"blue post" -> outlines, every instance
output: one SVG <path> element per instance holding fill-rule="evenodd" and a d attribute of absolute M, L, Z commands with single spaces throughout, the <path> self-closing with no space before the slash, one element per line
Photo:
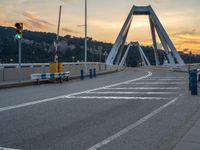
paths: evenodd
<path fill-rule="evenodd" d="M 93 77 L 96 77 L 96 68 L 94 68 L 93 71 Z"/>
<path fill-rule="evenodd" d="M 84 80 L 84 72 L 82 68 L 80 71 L 80 76 L 81 80 Z"/>
<path fill-rule="evenodd" d="M 91 80 L 92 78 L 92 69 L 89 70 L 89 76 Z"/>
<path fill-rule="evenodd" d="M 194 95 L 198 95 L 198 88 L 197 81 L 198 83 L 197 78 L 197 72 L 198 74 L 197 70 L 192 70 L 190 73 L 190 80 L 191 84 L 190 82 L 191 90 L 191 94 Z"/>
<path fill-rule="evenodd" d="M 191 70 L 189 70 L 189 91 L 191 91 Z"/>

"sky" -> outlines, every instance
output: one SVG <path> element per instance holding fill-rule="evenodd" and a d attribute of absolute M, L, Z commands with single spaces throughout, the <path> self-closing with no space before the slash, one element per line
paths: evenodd
<path fill-rule="evenodd" d="M 200 17 L 199 13 L 200 7 L 200 0 L 88 0 L 88 36 L 99 41 L 114 43 L 125 21 L 129 12 L 133 5 L 144 6 L 151 5 L 163 25 L 173 42 L 177 50 L 191 51 L 200 54 Z M 14 22 L 23 22 L 25 29 L 34 31 L 51 32 L 56 32 L 58 19 L 59 5 L 62 5 L 61 30 L 61 35 L 65 35 L 67 34 L 80 37 L 84 37 L 84 27 L 78 26 L 84 24 L 84 0 L 9 0 L 0 0 L 0 25 L 5 26 L 10 26 L 14 27 Z M 138 41 L 143 45 L 152 45 L 149 21 L 147 16 L 134 16 L 132 24 L 128 35 L 127 42 L 134 41 Z M 160 43 L 159 39 L 157 43 Z"/>

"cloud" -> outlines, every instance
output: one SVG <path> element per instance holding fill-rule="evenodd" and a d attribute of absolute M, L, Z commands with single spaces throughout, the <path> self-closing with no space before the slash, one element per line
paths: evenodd
<path fill-rule="evenodd" d="M 196 29 L 193 29 L 189 31 L 187 30 L 188 31 L 184 31 L 172 34 L 176 36 L 177 34 L 177 36 L 182 35 L 194 35 L 198 33 Z"/>
<path fill-rule="evenodd" d="M 68 28 L 62 28 L 63 31 L 67 33 L 79 33 L 79 32 L 72 30 Z"/>
<path fill-rule="evenodd" d="M 55 26 L 55 25 L 43 19 L 41 19 L 41 17 L 34 15 L 32 13 L 25 11 L 21 14 L 25 17 L 25 22 L 24 22 L 26 27 L 30 29 L 43 29 L 41 30 L 46 29 L 48 29 L 50 27 Z"/>
<path fill-rule="evenodd" d="M 155 3 L 167 2 L 171 2 L 176 0 L 154 0 Z"/>
<path fill-rule="evenodd" d="M 189 31 L 184 31 L 172 34 L 172 39 L 174 43 L 177 47 L 177 48 L 181 50 L 181 49 L 183 50 L 184 49 L 188 49 L 194 52 L 195 53 L 199 53 L 200 55 L 200 33 L 195 29 L 193 29 Z"/>
<path fill-rule="evenodd" d="M 0 25 L 6 26 L 10 27 L 8 26 L 14 26 L 15 23 L 11 21 L 0 20 Z"/>

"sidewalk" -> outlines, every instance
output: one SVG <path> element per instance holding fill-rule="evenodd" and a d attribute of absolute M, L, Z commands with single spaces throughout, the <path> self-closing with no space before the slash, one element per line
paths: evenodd
<path fill-rule="evenodd" d="M 199 119 L 195 124 L 188 132 L 175 147 L 173 150 L 200 150 L 200 117 Z"/>
<path fill-rule="evenodd" d="M 180 142 L 177 143 L 173 150 L 200 150 L 200 117 L 198 117 L 197 120 L 192 127 L 185 135 L 180 141 Z M 200 102 L 200 84 L 199 82 L 198 87 L 199 95 L 197 97 Z"/>

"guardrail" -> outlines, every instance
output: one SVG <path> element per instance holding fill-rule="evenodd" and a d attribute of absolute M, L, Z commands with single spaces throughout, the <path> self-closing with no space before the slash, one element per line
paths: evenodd
<path fill-rule="evenodd" d="M 97 72 L 98 73 L 108 71 L 117 70 L 118 68 L 118 66 L 113 66 L 107 65 L 104 63 L 95 62 L 91 62 L 83 63 L 85 62 L 81 62 L 77 63 L 62 63 L 63 67 L 63 72 L 71 71 L 70 72 L 70 76 L 79 76 L 80 74 L 80 69 L 83 69 L 86 73 L 86 69 L 87 67 L 87 72 L 91 69 L 95 68 Z M 30 75 L 33 74 L 40 73 L 40 74 L 49 72 L 49 63 L 31 63 L 27 64 L 22 64 L 21 73 L 23 82 L 25 80 L 30 80 Z M 0 82 L 9 81 L 17 81 L 19 78 L 19 65 L 17 64 L 0 64 Z"/>

